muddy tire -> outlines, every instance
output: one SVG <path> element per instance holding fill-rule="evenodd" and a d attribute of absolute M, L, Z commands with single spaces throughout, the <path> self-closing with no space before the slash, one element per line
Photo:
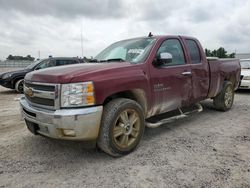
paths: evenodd
<path fill-rule="evenodd" d="M 15 86 L 15 90 L 20 93 L 23 93 L 23 85 L 24 79 L 20 79 L 16 81 Z"/>
<path fill-rule="evenodd" d="M 227 81 L 225 83 L 224 81 L 223 87 L 220 93 L 213 99 L 213 103 L 216 110 L 222 111 L 226 111 L 230 109 L 231 109 L 232 105 L 233 105 L 234 97 L 234 91 L 233 84 L 231 82 Z"/>
<path fill-rule="evenodd" d="M 114 99 L 104 106 L 104 110 L 103 112 L 101 125 L 99 135 L 97 142 L 98 147 L 105 152 L 112 156 L 117 157 L 125 155 L 131 152 L 136 148 L 140 141 L 142 137 L 145 128 L 143 111 L 141 107 L 138 103 L 134 101 L 129 99 L 120 98 L 118 99 Z"/>

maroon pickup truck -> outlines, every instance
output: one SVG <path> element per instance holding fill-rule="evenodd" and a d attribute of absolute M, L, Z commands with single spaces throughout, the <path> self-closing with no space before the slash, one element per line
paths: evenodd
<path fill-rule="evenodd" d="M 72 65 L 65 67 L 57 67 L 45 70 L 35 71 L 26 75 L 24 83 L 24 90 L 25 96 L 20 101 L 22 113 L 28 128 L 32 133 L 58 139 L 90 141 L 96 141 L 97 146 L 107 153 L 113 156 L 122 156 L 134 150 L 141 140 L 145 126 L 156 127 L 172 120 L 183 117 L 192 112 L 198 112 L 203 109 L 199 102 L 209 98 L 213 99 L 215 110 L 227 111 L 232 107 L 234 99 L 234 90 L 238 87 L 240 76 L 240 65 L 238 59 L 207 59 L 198 40 L 192 37 L 176 36 L 151 36 L 120 41 L 111 45 L 98 54 L 91 62 L 80 65 Z"/>

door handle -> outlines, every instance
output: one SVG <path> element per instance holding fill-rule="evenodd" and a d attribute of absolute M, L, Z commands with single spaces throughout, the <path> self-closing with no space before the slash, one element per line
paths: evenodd
<path fill-rule="evenodd" d="M 185 76 L 191 76 L 192 74 L 193 73 L 188 71 L 186 72 L 182 72 L 181 74 Z"/>

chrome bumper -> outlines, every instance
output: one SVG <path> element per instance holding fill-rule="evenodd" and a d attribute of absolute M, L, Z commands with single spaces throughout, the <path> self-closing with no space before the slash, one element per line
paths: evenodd
<path fill-rule="evenodd" d="M 82 109 L 63 109 L 52 111 L 34 107 L 28 104 L 24 97 L 20 99 L 21 110 L 22 116 L 26 121 L 29 131 L 33 125 L 32 131 L 35 135 L 37 133 L 45 136 L 58 139 L 73 140 L 96 140 L 98 136 L 100 125 L 103 108 L 102 106 L 84 108 Z"/>

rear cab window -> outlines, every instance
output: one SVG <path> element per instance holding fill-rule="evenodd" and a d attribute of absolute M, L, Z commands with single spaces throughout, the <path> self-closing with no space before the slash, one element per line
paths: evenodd
<path fill-rule="evenodd" d="M 194 64 L 202 63 L 201 62 L 201 56 L 199 48 L 197 44 L 194 40 L 188 39 L 185 40 L 187 45 L 189 55 L 191 59 L 191 63 Z"/>

